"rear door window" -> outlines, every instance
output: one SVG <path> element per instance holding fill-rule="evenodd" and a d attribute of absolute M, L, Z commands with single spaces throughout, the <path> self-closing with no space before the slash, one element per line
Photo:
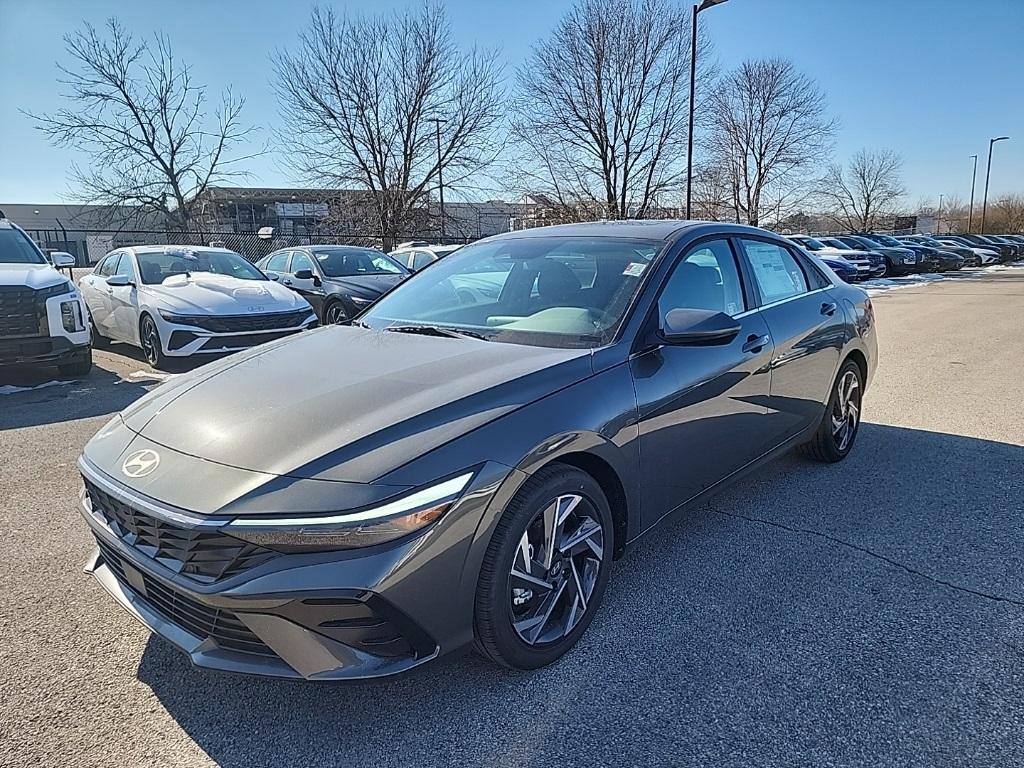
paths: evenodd
<path fill-rule="evenodd" d="M 807 293 L 809 289 L 807 278 L 797 260 L 786 248 L 770 242 L 741 238 L 742 244 L 761 296 L 763 304 L 769 304 Z"/>

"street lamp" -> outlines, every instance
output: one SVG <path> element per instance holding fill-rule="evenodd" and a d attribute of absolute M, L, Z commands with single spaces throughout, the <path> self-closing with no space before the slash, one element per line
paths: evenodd
<path fill-rule="evenodd" d="M 944 195 L 940 193 L 938 208 L 936 216 L 936 234 L 941 234 L 941 220 L 942 206 Z"/>
<path fill-rule="evenodd" d="M 972 174 L 972 184 L 970 201 L 969 214 L 968 233 L 972 233 L 973 215 L 973 210 L 975 190 L 978 154 L 969 156 L 973 158 L 974 162 Z"/>
<path fill-rule="evenodd" d="M 435 122 L 437 150 L 439 202 L 440 210 L 440 234 L 441 242 L 443 245 L 445 238 L 445 218 L 442 167 L 441 140 L 440 133 L 440 125 L 447 121 L 438 117 L 432 117 L 427 120 Z"/>
<path fill-rule="evenodd" d="M 728 0 L 703 0 L 700 5 L 694 3 L 691 28 L 691 55 L 689 105 L 688 141 L 687 154 L 687 180 L 686 203 L 686 220 L 691 218 L 692 164 L 695 105 L 695 86 L 697 43 L 697 20 L 699 12 Z"/>
<path fill-rule="evenodd" d="M 989 146 L 985 186 L 983 198 L 983 204 L 981 224 L 981 233 L 984 234 L 985 230 L 985 225 L 990 173 L 991 169 L 992 151 L 994 143 L 1011 138 L 1007 136 L 1000 136 L 1002 137 L 991 138 Z"/>

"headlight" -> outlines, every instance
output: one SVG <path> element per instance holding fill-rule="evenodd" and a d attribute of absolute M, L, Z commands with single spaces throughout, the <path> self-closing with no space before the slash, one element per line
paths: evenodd
<path fill-rule="evenodd" d="M 65 301 L 60 304 L 61 317 L 63 328 L 69 332 L 78 332 L 84 330 L 84 324 L 80 307 L 78 301 Z"/>
<path fill-rule="evenodd" d="M 49 298 L 56 296 L 60 296 L 75 291 L 75 286 L 69 280 L 56 285 L 37 290 L 35 295 L 38 300 L 44 302 Z"/>
<path fill-rule="evenodd" d="M 374 301 L 371 299 L 367 299 L 353 296 L 349 296 L 349 298 L 353 303 L 356 307 L 361 308 L 366 307 Z"/>
<path fill-rule="evenodd" d="M 158 310 L 159 315 L 168 322 L 176 324 L 187 325 L 196 325 L 196 318 L 193 316 L 181 315 L 163 310 Z"/>
<path fill-rule="evenodd" d="M 224 530 L 229 535 L 265 547 L 290 551 L 328 549 L 348 549 L 366 547 L 393 541 L 425 527 L 438 519 L 454 505 L 473 477 L 473 473 L 467 473 L 382 505 L 366 510 L 343 514 L 301 517 L 237 518 L 229 523 Z"/>

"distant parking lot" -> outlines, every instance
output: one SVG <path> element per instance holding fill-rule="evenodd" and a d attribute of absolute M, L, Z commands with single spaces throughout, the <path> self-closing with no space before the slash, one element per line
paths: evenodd
<path fill-rule="evenodd" d="M 530 674 L 506 672 L 471 656 L 443 661 L 410 677 L 372 685 L 290 684 L 202 672 L 123 613 L 81 569 L 92 541 L 75 508 L 79 483 L 74 463 L 85 441 L 111 416 L 163 379 L 123 344 L 97 353 L 94 372 L 77 382 L 27 375 L 0 380 L 0 498 L 0 572 L 5 586 L 0 608 L 0 762 L 29 765 L 526 765 L 1018 765 L 1024 763 L 1021 665 L 1024 660 L 1024 407 L 1020 362 L 1024 357 L 1024 267 L 1002 267 L 868 284 L 878 315 L 880 368 L 864 402 L 865 420 L 857 448 L 846 462 L 823 467 L 791 456 L 769 465 L 696 511 L 662 528 L 616 564 L 604 606 L 578 647 L 556 665 Z"/>

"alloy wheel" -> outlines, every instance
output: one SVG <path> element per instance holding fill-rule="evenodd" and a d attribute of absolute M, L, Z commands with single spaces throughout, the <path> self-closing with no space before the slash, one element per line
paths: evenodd
<path fill-rule="evenodd" d="M 344 307 L 340 303 L 336 302 L 328 307 L 325 316 L 325 324 L 338 324 L 343 322 L 347 317 Z"/>
<path fill-rule="evenodd" d="M 856 373 L 851 370 L 847 370 L 837 383 L 837 391 L 834 405 L 831 416 L 832 433 L 837 450 L 841 452 L 845 451 L 851 443 L 859 425 L 861 394 L 860 382 Z"/>
<path fill-rule="evenodd" d="M 160 341 L 158 331 L 155 324 L 150 318 L 146 318 L 143 324 L 141 343 L 144 355 L 147 361 L 155 367 L 159 361 L 160 351 Z"/>
<path fill-rule="evenodd" d="M 559 496 L 535 515 L 520 539 L 510 573 L 510 600 L 513 626 L 520 639 L 532 646 L 540 646 L 556 642 L 570 633 L 587 611 L 603 561 L 605 536 L 599 517 L 586 499 L 576 493 Z"/>

